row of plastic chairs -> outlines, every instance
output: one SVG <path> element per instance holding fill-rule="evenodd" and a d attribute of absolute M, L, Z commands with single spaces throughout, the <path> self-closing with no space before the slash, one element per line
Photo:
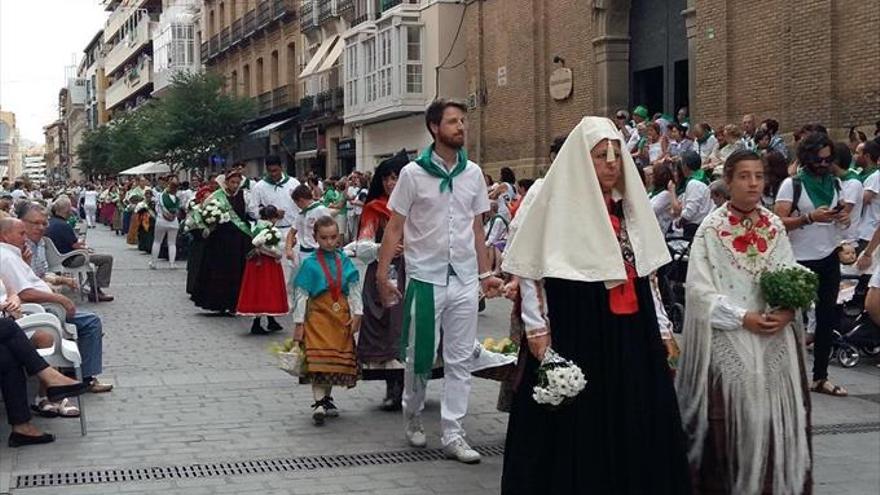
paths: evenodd
<path fill-rule="evenodd" d="M 41 330 L 52 335 L 53 339 L 53 346 L 36 350 L 50 366 L 63 369 L 72 368 L 75 372 L 77 380 L 83 381 L 82 366 L 82 358 L 76 341 L 77 339 L 76 326 L 66 323 L 66 312 L 62 306 L 52 303 L 43 305 L 28 303 L 22 305 L 22 317 L 16 321 L 30 339 L 36 331 Z M 81 433 L 84 437 L 87 433 L 86 418 L 83 398 L 81 394 L 77 399 L 77 404 L 80 411 L 80 421 Z"/>

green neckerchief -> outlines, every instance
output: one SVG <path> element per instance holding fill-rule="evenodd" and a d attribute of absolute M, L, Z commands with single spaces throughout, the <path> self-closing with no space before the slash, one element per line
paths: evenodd
<path fill-rule="evenodd" d="M 707 185 L 710 183 L 709 177 L 706 175 L 706 171 L 702 169 L 693 172 L 691 176 L 692 179 L 702 182 Z"/>
<path fill-rule="evenodd" d="M 75 228 L 78 221 L 78 218 L 74 215 L 72 215 L 68 217 L 66 221 L 71 227 Z"/>
<path fill-rule="evenodd" d="M 245 189 L 250 190 L 251 186 L 251 182 L 250 178 L 245 177 L 240 187 L 241 189 Z"/>
<path fill-rule="evenodd" d="M 233 208 L 225 191 L 221 188 L 212 193 L 211 197 L 216 199 L 225 212 L 227 212 L 230 216 L 230 221 L 242 232 L 249 237 L 253 236 L 250 226 L 240 218 Z"/>
<path fill-rule="evenodd" d="M 300 214 L 305 216 L 308 212 L 322 205 L 321 201 L 316 201 L 312 203 L 312 204 L 305 208 L 301 209 Z"/>
<path fill-rule="evenodd" d="M 273 186 L 276 190 L 281 187 L 282 187 L 288 182 L 290 178 L 287 174 L 283 174 L 281 179 L 277 182 L 273 181 L 270 176 L 267 175 L 263 177 L 263 181 Z"/>
<path fill-rule="evenodd" d="M 327 190 L 324 194 L 321 201 L 325 206 L 330 207 L 341 200 L 341 193 L 335 189 L 335 187 Z"/>
<path fill-rule="evenodd" d="M 802 169 L 797 175 L 815 208 L 819 208 L 823 206 L 830 207 L 834 198 L 835 192 L 834 182 L 835 178 L 830 174 L 819 177 L 814 176 Z"/>
<path fill-rule="evenodd" d="M 705 144 L 708 139 L 714 135 L 714 131 L 708 131 L 710 132 L 705 132 L 702 138 L 698 138 L 697 141 L 700 145 Z"/>
<path fill-rule="evenodd" d="M 415 319 L 414 324 L 414 370 L 416 374 L 424 378 L 430 375 L 433 366 L 435 345 L 434 338 L 435 323 L 434 288 L 432 284 L 414 279 L 410 279 L 407 283 L 406 293 L 403 310 L 404 314 L 400 345 L 402 360 L 406 360 L 409 343 L 410 327 L 414 315 Z"/>
<path fill-rule="evenodd" d="M 179 210 L 179 198 L 176 197 L 176 195 L 169 194 L 167 188 L 161 195 L 161 199 L 164 209 L 168 212 L 172 214 L 176 214 Z"/>
<path fill-rule="evenodd" d="M 650 199 L 652 199 L 659 194 L 663 190 L 656 190 L 652 188 L 652 189 L 648 191 L 649 200 Z"/>
<path fill-rule="evenodd" d="M 690 181 L 694 181 L 702 182 L 706 184 L 708 179 L 706 175 L 704 170 L 700 169 L 700 170 L 695 171 L 680 184 L 676 189 L 676 195 L 681 196 L 686 190 L 687 186 Z"/>
<path fill-rule="evenodd" d="M 861 178 L 859 173 L 852 169 L 848 169 L 845 174 L 841 177 L 839 178 L 843 181 L 854 180 L 852 179 L 859 180 L 860 182 L 864 182 Z"/>
<path fill-rule="evenodd" d="M 440 179 L 440 191 L 441 193 L 448 189 L 451 193 L 453 189 L 453 179 L 465 170 L 467 163 L 467 152 L 462 148 L 457 151 L 457 162 L 452 171 L 448 171 L 443 167 L 439 166 L 433 162 L 432 157 L 434 150 L 434 143 L 428 147 L 416 158 L 415 162 L 429 174 Z"/>
<path fill-rule="evenodd" d="M 870 166 L 860 170 L 858 173 L 858 177 L 860 181 L 864 183 L 867 179 L 871 175 L 877 170 L 877 166 Z"/>

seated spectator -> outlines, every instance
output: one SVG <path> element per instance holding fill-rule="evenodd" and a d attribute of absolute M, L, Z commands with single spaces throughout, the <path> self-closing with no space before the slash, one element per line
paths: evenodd
<path fill-rule="evenodd" d="M 709 189 L 711 198 L 715 208 L 721 207 L 724 204 L 730 199 L 729 189 L 726 180 L 721 179 L 710 182 Z"/>
<path fill-rule="evenodd" d="M 0 218 L 8 217 L 11 212 L 13 202 L 13 198 L 10 192 L 6 191 L 0 191 Z"/>
<path fill-rule="evenodd" d="M 63 286 L 74 290 L 78 287 L 75 279 L 49 272 L 49 265 L 46 256 L 46 251 L 44 235 L 48 226 L 48 217 L 45 209 L 40 204 L 28 203 L 22 206 L 17 213 L 17 217 L 24 222 L 26 231 L 26 251 L 30 251 L 31 255 L 30 265 L 35 274 L 54 288 Z"/>
<path fill-rule="evenodd" d="M 37 276 L 23 257 L 24 252 L 26 233 L 24 223 L 17 219 L 0 219 L 0 273 L 0 277 L 9 292 L 17 295 L 23 302 L 43 304 L 52 303 L 61 305 L 66 311 L 68 323 L 72 323 L 76 327 L 78 344 L 82 357 L 82 370 L 85 383 L 89 384 L 89 391 L 96 393 L 110 392 L 112 385 L 101 383 L 96 376 L 102 372 L 102 324 L 100 318 L 93 313 L 77 310 L 73 302 L 65 296 L 54 293 L 50 287 Z"/>
<path fill-rule="evenodd" d="M 80 242 L 74 229 L 67 221 L 72 210 L 70 199 L 66 196 L 61 196 L 52 203 L 51 216 L 46 234 L 52 241 L 61 254 L 65 254 L 77 249 L 88 249 L 84 242 Z M 113 301 L 113 297 L 102 290 L 109 287 L 112 273 L 113 258 L 111 255 L 99 254 L 90 252 L 89 258 L 91 263 L 95 265 L 96 270 L 95 277 L 98 286 L 96 290 L 98 301 L 105 302 Z M 82 256 L 76 256 L 65 263 L 66 267 L 74 268 L 82 266 L 86 259 Z M 90 294 L 90 301 L 94 302 L 94 297 Z"/>

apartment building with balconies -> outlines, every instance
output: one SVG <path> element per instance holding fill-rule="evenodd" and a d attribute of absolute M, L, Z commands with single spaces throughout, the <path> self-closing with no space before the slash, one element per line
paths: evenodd
<path fill-rule="evenodd" d="M 197 21 L 200 14 L 202 4 L 202 0 L 163 0 L 163 5 L 158 24 L 153 39 L 153 86 L 152 97 L 159 97 L 169 88 L 177 74 L 187 72 L 193 73 L 201 71 L 200 50 L 200 42 L 198 38 Z"/>
<path fill-rule="evenodd" d="M 86 46 L 83 51 L 84 55 L 78 67 L 77 77 L 85 81 L 85 93 L 84 112 L 87 129 L 94 129 L 108 121 L 108 113 L 106 109 L 106 94 L 107 84 L 104 67 L 105 47 L 103 39 L 104 33 L 102 28 Z"/>
<path fill-rule="evenodd" d="M 299 106 L 300 146 L 296 156 L 298 173 L 313 172 L 323 177 L 346 174 L 355 168 L 353 136 L 350 128 L 344 124 L 343 118 L 345 95 L 343 80 L 342 56 L 344 44 L 342 37 L 355 18 L 354 0 L 300 0 L 300 24 L 303 40 L 301 51 L 303 64 L 299 76 L 300 88 L 302 95 Z"/>
<path fill-rule="evenodd" d="M 21 153 L 19 149 L 19 132 L 16 123 L 16 117 L 14 113 L 0 110 L 0 177 L 17 177 L 22 173 Z"/>
<path fill-rule="evenodd" d="M 199 28 L 202 42 L 200 48 L 201 58 L 207 70 L 220 75 L 226 80 L 226 92 L 253 99 L 258 113 L 249 126 L 253 128 L 228 159 L 247 163 L 252 173 L 261 173 L 266 155 L 277 154 L 287 161 L 289 171 L 293 173 L 292 163 L 298 146 L 297 112 L 300 95 L 297 76 L 299 65 L 300 26 L 296 19 L 298 0 L 203 0 Z"/>
<path fill-rule="evenodd" d="M 432 142 L 425 126 L 424 110 L 436 96 L 465 100 L 467 93 L 466 69 L 467 43 L 461 27 L 465 4 L 454 0 L 354 0 L 354 24 L 343 35 L 344 49 L 345 123 L 353 128 L 357 167 L 362 170 L 371 170 L 382 160 L 405 148 L 411 155 Z"/>
<path fill-rule="evenodd" d="M 134 109 L 149 99 L 153 90 L 154 77 L 153 70 L 153 39 L 158 33 L 160 15 L 162 11 L 162 0 L 109 0 L 105 2 L 106 10 L 111 11 L 105 26 L 103 39 L 105 46 L 104 70 L 108 84 L 105 95 L 105 106 L 112 116 Z"/>
<path fill-rule="evenodd" d="M 46 171 L 46 178 L 53 182 L 65 182 L 69 180 L 82 180 L 82 175 L 77 166 L 78 161 L 76 153 L 76 149 L 82 141 L 86 130 L 88 128 L 86 110 L 90 81 L 84 78 L 76 77 L 70 77 L 65 87 L 60 90 L 58 99 L 59 117 L 59 132 L 57 160 L 53 161 Z"/>

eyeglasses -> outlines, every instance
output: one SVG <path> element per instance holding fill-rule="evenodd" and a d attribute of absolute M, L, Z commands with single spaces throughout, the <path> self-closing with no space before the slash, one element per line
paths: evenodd
<path fill-rule="evenodd" d="M 615 116 L 617 117 L 615 118 L 620 119 L 626 119 L 626 115 L 619 114 Z"/>
<path fill-rule="evenodd" d="M 25 223 L 31 224 L 32 225 L 46 227 L 49 225 L 48 222 L 44 221 L 39 221 L 25 220 Z"/>
<path fill-rule="evenodd" d="M 830 165 L 834 163 L 833 157 L 831 156 L 826 157 L 816 156 L 812 162 L 812 163 L 817 164 L 825 164 Z"/>

